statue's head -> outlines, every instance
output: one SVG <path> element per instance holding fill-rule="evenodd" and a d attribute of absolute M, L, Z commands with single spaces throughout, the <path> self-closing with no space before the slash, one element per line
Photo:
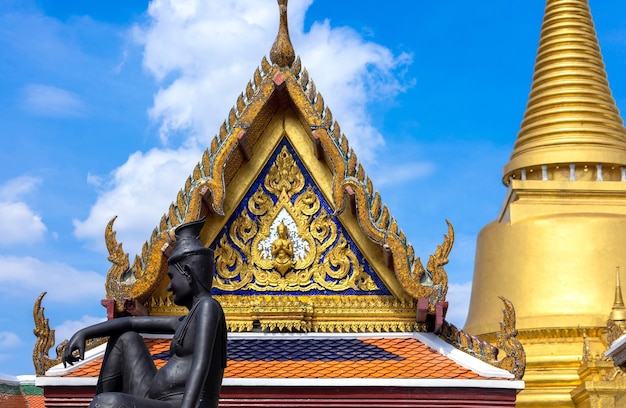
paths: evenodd
<path fill-rule="evenodd" d="M 176 245 L 172 253 L 168 259 L 168 265 L 173 265 L 178 264 L 177 270 L 185 270 L 186 265 L 195 280 L 205 289 L 210 292 L 211 291 L 214 265 L 214 254 L 212 250 L 203 246 L 199 239 L 200 232 L 206 219 L 202 219 L 184 224 L 179 225 L 174 231 L 176 238 Z"/>
<path fill-rule="evenodd" d="M 281 222 L 277 227 L 277 235 L 281 238 L 285 238 L 287 237 L 288 229 L 286 225 L 281 220 Z"/>

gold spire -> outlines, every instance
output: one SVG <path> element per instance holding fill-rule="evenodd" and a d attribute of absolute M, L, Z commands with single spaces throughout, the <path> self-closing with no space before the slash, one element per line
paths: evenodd
<path fill-rule="evenodd" d="M 620 280 L 619 267 L 617 267 L 616 276 L 616 282 L 614 304 L 611 312 L 610 319 L 614 321 L 626 321 L 626 307 L 623 299 Z"/>
<path fill-rule="evenodd" d="M 289 35 L 287 17 L 287 6 L 288 0 L 278 0 L 280 15 L 280 20 L 278 34 L 270 52 L 270 60 L 275 64 L 281 67 L 290 67 L 293 63 L 295 59 L 295 53 Z"/>
<path fill-rule="evenodd" d="M 626 130 L 610 91 L 606 73 L 587 0 L 548 0 L 546 6 L 530 97 L 510 161 L 503 169 L 503 181 L 508 186 L 510 178 L 524 179 L 527 170 L 544 170 L 543 174 L 562 163 L 567 170 L 570 164 L 588 164 L 594 167 L 599 164 L 609 164 L 618 169 L 622 165 L 626 165 Z M 573 180 L 569 171 L 552 171 L 554 179 Z"/>

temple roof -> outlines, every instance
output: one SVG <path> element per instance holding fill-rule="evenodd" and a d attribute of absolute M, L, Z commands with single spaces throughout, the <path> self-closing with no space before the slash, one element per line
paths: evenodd
<path fill-rule="evenodd" d="M 402 380 L 407 386 L 422 387 L 462 387 L 521 388 L 523 383 L 515 380 L 508 371 L 491 366 L 454 348 L 432 333 L 364 334 L 329 334 L 229 333 L 228 360 L 223 386 L 236 385 L 258 386 L 263 385 L 297 385 L 322 386 L 327 383 L 338 386 L 353 385 L 367 385 L 380 387 L 397 384 Z M 82 384 L 95 383 L 104 351 L 104 345 L 87 352 L 85 361 L 65 369 L 61 364 L 48 371 L 45 378 L 38 378 L 38 385 L 59 385 L 72 383 L 72 378 L 80 378 Z M 169 357 L 170 338 L 159 338 L 147 337 L 145 340 L 157 368 L 165 364 Z"/>
<path fill-rule="evenodd" d="M 43 393 L 43 389 L 34 385 L 34 376 L 23 376 L 17 377 L 2 375 L 0 373 L 0 406 L 10 408 L 41 408 L 45 407 L 45 403 Z"/>

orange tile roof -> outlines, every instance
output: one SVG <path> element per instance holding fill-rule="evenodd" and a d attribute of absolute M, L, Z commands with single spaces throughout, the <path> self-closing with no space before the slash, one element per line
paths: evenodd
<path fill-rule="evenodd" d="M 42 395 L 26 395 L 25 397 L 29 408 L 45 408 L 45 397 Z"/>
<path fill-rule="evenodd" d="M 256 378 L 268 379 L 272 378 L 327 379 L 339 378 L 394 379 L 484 379 L 487 378 L 457 363 L 448 357 L 432 349 L 413 337 L 368 337 L 344 339 L 338 338 L 311 339 L 305 337 L 297 339 L 229 339 L 228 365 L 225 372 L 225 378 L 241 379 Z M 169 357 L 169 339 L 146 338 L 145 340 L 158 369 L 164 365 Z M 97 377 L 102 359 L 97 359 L 80 365 L 65 375 L 67 377 Z"/>

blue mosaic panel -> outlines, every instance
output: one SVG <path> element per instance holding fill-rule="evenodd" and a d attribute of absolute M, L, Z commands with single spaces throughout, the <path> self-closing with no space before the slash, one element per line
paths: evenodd
<path fill-rule="evenodd" d="M 264 340 L 254 339 L 248 340 L 242 339 L 228 341 L 228 360 L 241 361 L 308 361 L 312 362 L 319 361 L 325 362 L 334 361 L 343 361 L 404 360 L 400 356 L 373 345 L 364 342 L 358 339 L 280 339 Z"/>
<path fill-rule="evenodd" d="M 226 239 L 234 249 L 237 249 L 229 236 L 230 228 L 239 215 L 245 212 L 253 221 L 259 218 L 248 211 L 247 203 L 260 187 L 276 204 L 279 199 L 268 191 L 264 185 L 265 178 L 283 148 L 287 149 L 305 178 L 305 187 L 291 198 L 290 203 L 294 203 L 300 195 L 304 194 L 309 186 L 313 189 L 320 202 L 320 206 L 324 209 L 330 219 L 335 225 L 337 229 L 337 235 L 345 237 L 348 246 L 357 259 L 364 271 L 372 280 L 378 288 L 377 290 L 358 290 L 351 288 L 342 291 L 323 289 L 295 290 L 265 290 L 261 291 L 245 288 L 232 291 L 214 288 L 213 293 L 217 295 L 254 295 L 258 294 L 299 296 L 300 295 L 390 295 L 390 291 L 385 286 L 352 239 L 337 217 L 333 216 L 334 210 L 326 200 L 311 176 L 288 141 L 284 138 L 276 149 L 265 167 L 251 186 L 232 215 L 210 247 L 215 250 L 222 239 Z M 323 262 L 332 247 L 321 254 L 319 262 Z M 238 250 L 239 254 L 245 264 L 249 261 L 244 253 Z M 314 219 L 321 214 L 321 210 L 314 216 Z M 237 277 L 230 279 L 235 282 Z"/>
<path fill-rule="evenodd" d="M 228 359 L 234 361 L 301 361 L 316 362 L 345 361 L 386 361 L 390 360 L 403 361 L 403 357 L 357 339 L 237 339 L 228 341 Z M 170 356 L 169 351 L 152 355 L 153 360 L 169 360 Z"/>

